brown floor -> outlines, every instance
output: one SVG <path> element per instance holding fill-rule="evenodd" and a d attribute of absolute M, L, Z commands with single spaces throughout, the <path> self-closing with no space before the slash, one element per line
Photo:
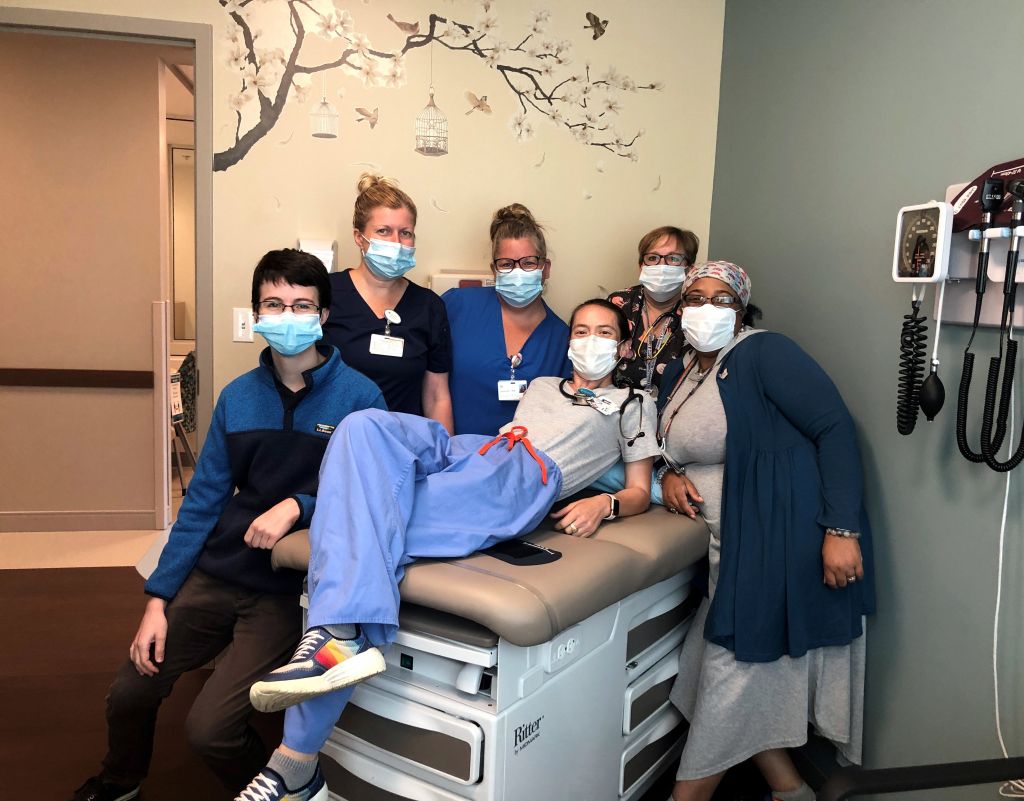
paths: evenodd
<path fill-rule="evenodd" d="M 143 609 L 142 579 L 132 567 L 0 570 L 0 752 L 0 773 L 7 788 L 17 788 L 18 797 L 58 801 L 69 798 L 74 789 L 97 770 L 105 749 L 104 696 L 117 668 L 125 657 Z M 200 671 L 183 677 L 161 710 L 151 773 L 144 786 L 141 801 L 221 801 L 231 798 L 184 742 L 183 725 L 189 707 L 207 677 Z M 750 769 L 741 767 L 737 775 L 729 775 L 715 797 L 718 801 L 763 798 L 763 785 Z M 255 716 L 254 720 L 265 741 L 272 745 L 279 740 L 283 714 Z M 656 783 L 641 801 L 665 801 L 671 793 L 673 770 Z"/>
<path fill-rule="evenodd" d="M 105 748 L 104 696 L 118 666 L 125 657 L 143 608 L 142 580 L 133 568 L 82 568 L 84 569 L 0 570 L 0 686 L 0 772 L 6 786 L 20 797 L 58 801 L 69 798 L 74 789 L 97 770 Z M 188 708 L 207 677 L 201 671 L 183 677 L 161 710 L 152 770 L 143 792 L 144 801 L 218 801 L 231 798 L 184 742 L 183 727 Z M 279 739 L 283 715 L 256 715 L 257 725 L 268 744 Z"/>

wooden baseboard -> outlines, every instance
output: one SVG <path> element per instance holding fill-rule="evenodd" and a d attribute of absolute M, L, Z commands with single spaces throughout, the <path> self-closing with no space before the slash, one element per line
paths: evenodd
<path fill-rule="evenodd" d="M 133 530 L 153 530 L 156 510 L 147 510 L 87 510 L 51 511 L 0 511 L 0 532 L 59 531 L 110 531 Z"/>

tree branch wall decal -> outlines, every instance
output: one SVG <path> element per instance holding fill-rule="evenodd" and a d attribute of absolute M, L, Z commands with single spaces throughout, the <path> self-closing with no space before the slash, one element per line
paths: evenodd
<path fill-rule="evenodd" d="M 518 109 L 508 123 L 513 135 L 521 141 L 535 136 L 534 118 L 544 118 L 582 145 L 603 149 L 616 156 L 634 161 L 638 159 L 635 146 L 644 129 L 623 133 L 616 125 L 624 108 L 626 94 L 663 88 L 661 82 L 638 82 L 609 66 L 596 78 L 589 62 L 574 70 L 571 43 L 547 33 L 552 14 L 545 10 L 533 11 L 526 29 L 512 46 L 500 38 L 494 0 L 477 0 L 481 15 L 471 24 L 430 12 L 423 32 L 420 24 L 388 18 L 406 37 L 401 49 L 390 51 L 374 49 L 367 35 L 356 31 L 353 17 L 330 0 L 217 0 L 233 21 L 228 36 L 228 66 L 238 73 L 239 89 L 228 98 L 236 117 L 232 144 L 214 155 L 214 171 L 223 171 L 238 163 L 273 129 L 290 99 L 302 104 L 308 95 L 313 75 L 333 69 L 362 80 L 365 86 L 393 88 L 405 85 L 408 52 L 433 44 L 484 62 L 486 67 L 496 70 L 517 101 Z M 340 52 L 320 64 L 303 61 L 303 52 L 310 38 L 340 43 Z M 267 25 L 267 35 L 259 25 Z"/>

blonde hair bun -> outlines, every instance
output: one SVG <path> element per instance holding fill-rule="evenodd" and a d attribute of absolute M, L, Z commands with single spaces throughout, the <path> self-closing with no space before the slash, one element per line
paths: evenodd
<path fill-rule="evenodd" d="M 500 208 L 494 213 L 490 227 L 490 235 L 492 242 L 492 259 L 497 252 L 498 246 L 501 241 L 508 239 L 530 238 L 534 241 L 540 258 L 547 258 L 547 250 L 542 226 L 538 224 L 531 212 L 525 205 L 518 203 L 513 203 L 507 206 Z"/>
<path fill-rule="evenodd" d="M 357 195 L 353 215 L 353 227 L 362 232 L 373 208 L 384 207 L 393 209 L 406 208 L 411 214 L 415 225 L 417 214 L 416 206 L 409 195 L 399 188 L 396 181 L 373 173 L 366 172 L 361 175 L 357 183 Z"/>
<path fill-rule="evenodd" d="M 522 204 L 518 203 L 513 203 L 497 210 L 494 214 L 492 220 L 492 227 L 497 224 L 507 221 L 521 221 L 525 223 L 537 223 L 529 209 Z"/>

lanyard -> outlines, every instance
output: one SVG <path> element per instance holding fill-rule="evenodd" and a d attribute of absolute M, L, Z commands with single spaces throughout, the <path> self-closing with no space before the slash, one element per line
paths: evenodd
<path fill-rule="evenodd" d="M 671 412 L 659 438 L 659 442 L 663 447 L 667 441 L 669 431 L 676 416 L 687 401 L 691 398 L 704 382 L 714 371 L 715 365 L 712 365 L 698 380 L 676 407 Z M 687 366 L 673 388 L 666 402 L 665 409 L 669 407 L 677 391 L 685 382 L 687 378 L 699 361 L 695 355 L 693 360 Z"/>
<path fill-rule="evenodd" d="M 510 363 L 510 380 L 515 381 L 515 372 L 516 368 L 521 366 L 523 362 L 523 358 L 521 353 L 517 353 L 509 357 Z"/>
<path fill-rule="evenodd" d="M 672 331 L 672 318 L 675 314 L 675 308 L 661 314 L 654 322 L 647 326 L 643 333 L 636 342 L 633 350 L 636 356 L 643 359 L 644 377 L 641 386 L 649 392 L 652 387 L 652 381 L 655 365 L 659 356 L 671 337 Z M 665 327 L 655 343 L 650 341 L 654 331 L 665 320 Z M 644 324 L 644 318 L 647 307 L 645 303 L 641 310 L 640 322 Z"/>

